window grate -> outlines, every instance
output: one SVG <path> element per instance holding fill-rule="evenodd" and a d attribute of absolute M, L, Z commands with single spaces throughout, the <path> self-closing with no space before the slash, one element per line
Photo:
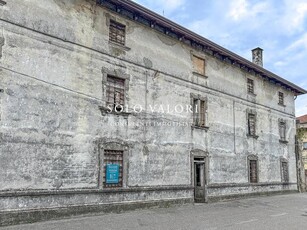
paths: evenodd
<path fill-rule="evenodd" d="M 257 161 L 255 160 L 250 160 L 250 183 L 256 183 L 258 182 L 257 167 Z"/>
<path fill-rule="evenodd" d="M 284 94 L 281 92 L 279 92 L 279 105 L 284 105 Z"/>
<path fill-rule="evenodd" d="M 288 182 L 289 180 L 288 164 L 287 162 L 282 162 L 282 182 Z"/>
<path fill-rule="evenodd" d="M 104 150 L 104 161 L 103 168 L 104 166 L 103 175 L 103 184 L 104 188 L 122 187 L 123 185 L 123 151 L 109 150 Z M 115 164 L 119 165 L 119 178 L 118 183 L 107 184 L 106 181 L 107 165 L 109 164 Z"/>
<path fill-rule="evenodd" d="M 126 31 L 125 25 L 123 25 L 112 20 L 110 20 L 109 33 L 109 37 L 110 41 L 117 43 L 121 45 L 125 45 L 125 29 Z"/>
<path fill-rule="evenodd" d="M 123 109 L 120 107 L 124 107 L 125 95 L 125 80 L 123 79 L 117 78 L 112 76 L 108 76 L 107 79 L 107 88 L 106 92 L 107 98 L 107 107 L 114 109 L 114 108 L 119 109 Z"/>
<path fill-rule="evenodd" d="M 254 94 L 254 81 L 251 79 L 247 79 L 247 87 L 248 93 Z"/>
<path fill-rule="evenodd" d="M 248 134 L 252 136 L 255 136 L 256 134 L 256 118 L 255 114 L 248 114 Z"/>

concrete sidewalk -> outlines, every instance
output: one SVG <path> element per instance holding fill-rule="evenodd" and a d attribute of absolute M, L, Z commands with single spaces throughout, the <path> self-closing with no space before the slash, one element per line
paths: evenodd
<path fill-rule="evenodd" d="M 67 230 L 92 230 L 101 229 L 105 230 L 126 229 L 150 229 L 154 230 L 161 229 L 185 229 L 194 230 L 204 229 L 208 230 L 219 229 L 246 229 L 250 230 L 255 229 L 278 230 L 287 229 L 285 230 L 307 229 L 307 193 L 302 194 L 296 194 L 266 197 L 262 197 L 209 204 L 199 204 L 163 209 L 142 210 L 117 214 L 111 214 L 96 216 L 86 216 L 70 219 L 7 227 L 0 228 L 2 230 L 56 230 L 60 229 Z"/>

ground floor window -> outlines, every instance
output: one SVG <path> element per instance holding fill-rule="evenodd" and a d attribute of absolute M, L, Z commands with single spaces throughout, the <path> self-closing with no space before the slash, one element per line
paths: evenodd
<path fill-rule="evenodd" d="M 282 160 L 281 163 L 281 178 L 282 182 L 288 182 L 289 180 L 289 173 L 288 166 L 288 162 L 284 160 Z"/>
<path fill-rule="evenodd" d="M 123 151 L 113 150 L 104 150 L 103 165 L 103 174 L 104 172 L 103 181 L 103 186 L 104 188 L 123 187 Z"/>
<path fill-rule="evenodd" d="M 252 183 L 257 183 L 259 182 L 258 169 L 258 157 L 254 155 L 250 155 L 249 157 L 248 155 L 248 164 L 249 182 Z"/>

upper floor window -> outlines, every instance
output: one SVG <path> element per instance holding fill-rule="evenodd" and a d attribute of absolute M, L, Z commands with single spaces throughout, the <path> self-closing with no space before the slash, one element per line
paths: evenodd
<path fill-rule="evenodd" d="M 192 55 L 192 59 L 194 68 L 194 72 L 201 75 L 205 76 L 205 60 L 201 58 L 194 55 Z"/>
<path fill-rule="evenodd" d="M 193 101 L 193 122 L 195 126 L 202 127 L 206 127 L 206 106 L 206 101 L 204 100 L 194 98 Z"/>
<path fill-rule="evenodd" d="M 106 92 L 107 102 L 107 107 L 110 108 L 114 109 L 116 111 L 123 111 L 124 107 L 125 97 L 125 79 L 123 79 L 112 76 L 108 75 L 110 76 L 107 76 L 107 88 Z"/>
<path fill-rule="evenodd" d="M 306 150 L 307 148 L 307 142 L 303 142 L 303 149 Z"/>
<path fill-rule="evenodd" d="M 254 80 L 250 79 L 247 79 L 247 89 L 248 93 L 253 94 L 254 94 Z"/>
<path fill-rule="evenodd" d="M 281 92 L 279 92 L 279 100 L 278 104 L 280 105 L 284 105 L 284 94 Z"/>
<path fill-rule="evenodd" d="M 280 137 L 280 141 L 286 141 L 286 122 L 284 121 L 279 121 L 279 129 Z"/>
<path fill-rule="evenodd" d="M 256 116 L 255 114 L 249 113 L 248 116 L 248 135 L 252 136 L 256 136 Z"/>
<path fill-rule="evenodd" d="M 113 20 L 110 20 L 109 33 L 109 40 L 116 43 L 124 46 L 125 44 L 125 39 L 126 29 L 125 25 L 119 23 Z"/>

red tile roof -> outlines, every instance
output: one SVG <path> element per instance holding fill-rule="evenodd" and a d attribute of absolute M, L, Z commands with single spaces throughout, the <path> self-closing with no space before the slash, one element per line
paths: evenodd
<path fill-rule="evenodd" d="M 302 116 L 295 118 L 300 121 L 301 125 L 303 123 L 307 123 L 307 114 Z"/>

